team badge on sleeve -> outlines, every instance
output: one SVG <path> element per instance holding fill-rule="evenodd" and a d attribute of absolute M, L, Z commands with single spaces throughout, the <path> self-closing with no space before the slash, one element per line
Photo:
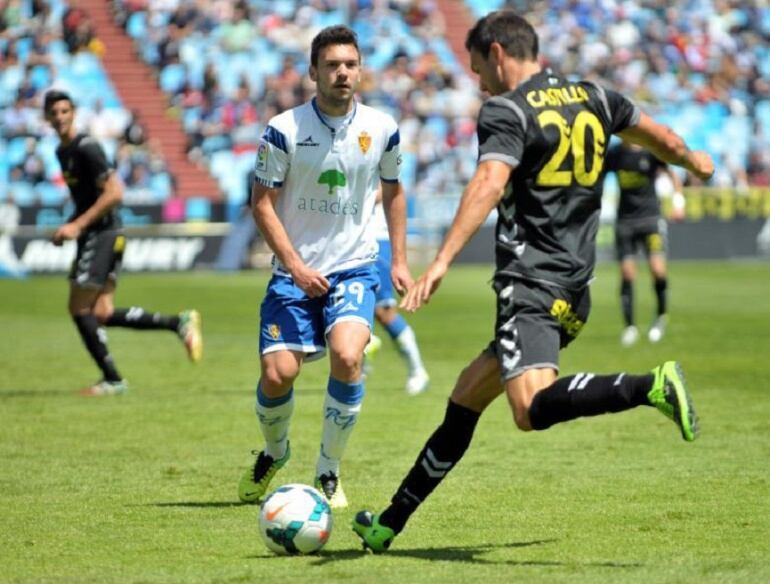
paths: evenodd
<path fill-rule="evenodd" d="M 268 154 L 269 150 L 267 144 L 264 142 L 260 142 L 257 152 L 256 166 L 256 170 L 261 171 L 267 171 L 267 166 Z"/>
<path fill-rule="evenodd" d="M 370 147 L 372 139 L 370 135 L 366 131 L 362 131 L 358 138 L 358 142 L 360 149 L 363 154 L 366 154 Z"/>

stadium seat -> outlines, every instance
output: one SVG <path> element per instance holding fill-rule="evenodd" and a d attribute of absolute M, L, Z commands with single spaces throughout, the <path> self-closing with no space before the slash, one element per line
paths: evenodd
<path fill-rule="evenodd" d="M 41 183 L 35 186 L 35 190 L 37 193 L 40 203 L 44 205 L 58 205 L 65 201 L 69 196 L 66 189 L 58 187 L 50 183 Z"/>
<path fill-rule="evenodd" d="M 211 220 L 211 202 L 209 199 L 200 197 L 186 198 L 185 207 L 185 220 L 188 222 L 205 222 Z"/>

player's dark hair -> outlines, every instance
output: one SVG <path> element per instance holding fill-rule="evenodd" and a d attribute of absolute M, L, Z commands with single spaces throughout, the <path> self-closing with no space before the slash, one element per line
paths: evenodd
<path fill-rule="evenodd" d="M 469 32 L 466 39 L 465 47 L 470 52 L 473 48 L 484 57 L 488 57 L 492 43 L 497 42 L 503 47 L 507 55 L 522 61 L 533 61 L 537 59 L 539 46 L 537 34 L 532 26 L 528 21 L 511 10 L 499 10 L 488 14 L 479 20 Z"/>
<path fill-rule="evenodd" d="M 44 114 L 49 114 L 48 113 L 55 103 L 63 100 L 67 100 L 74 109 L 75 105 L 71 97 L 66 92 L 58 90 L 50 90 L 45 94 L 43 107 L 44 111 Z"/>
<path fill-rule="evenodd" d="M 326 28 L 319 32 L 312 41 L 310 59 L 311 65 L 317 66 L 320 53 L 322 49 L 332 45 L 353 45 L 359 55 L 359 60 L 361 54 L 356 33 L 348 27 L 343 25 L 334 25 Z"/>

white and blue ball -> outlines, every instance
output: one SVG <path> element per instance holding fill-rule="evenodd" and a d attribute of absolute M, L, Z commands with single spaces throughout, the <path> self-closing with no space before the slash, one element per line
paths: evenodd
<path fill-rule="evenodd" d="M 330 508 L 324 496 L 313 487 L 302 484 L 287 484 L 276 489 L 262 503 L 259 516 L 259 529 L 266 546 L 272 551 L 278 554 L 309 554 L 319 551 L 329 539 L 332 527 L 332 517 Z"/>

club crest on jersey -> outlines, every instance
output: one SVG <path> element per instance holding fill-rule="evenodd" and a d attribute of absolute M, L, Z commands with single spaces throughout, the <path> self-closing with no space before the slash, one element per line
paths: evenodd
<path fill-rule="evenodd" d="M 367 153 L 371 145 L 372 138 L 366 131 L 362 131 L 358 138 L 358 142 L 360 149 L 363 154 Z"/>
<path fill-rule="evenodd" d="M 256 170 L 263 171 L 267 171 L 268 147 L 266 143 L 262 142 L 259 145 L 257 152 Z"/>
<path fill-rule="evenodd" d="M 281 337 L 281 332 L 280 327 L 276 324 L 272 324 L 268 325 L 268 332 L 273 339 L 273 340 L 277 340 Z"/>

